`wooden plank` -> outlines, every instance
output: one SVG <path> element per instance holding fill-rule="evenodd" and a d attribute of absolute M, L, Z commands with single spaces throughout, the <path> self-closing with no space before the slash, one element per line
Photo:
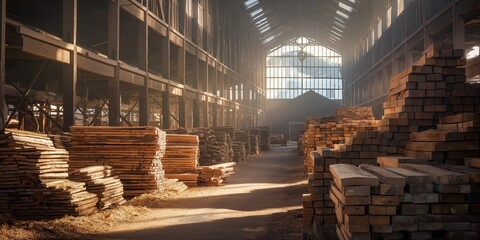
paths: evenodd
<path fill-rule="evenodd" d="M 338 187 L 357 186 L 377 186 L 379 181 L 377 177 L 352 165 L 344 164 L 337 164 L 333 165 L 330 165 L 330 170 L 334 176 L 334 177 L 338 182 L 340 186 Z"/>

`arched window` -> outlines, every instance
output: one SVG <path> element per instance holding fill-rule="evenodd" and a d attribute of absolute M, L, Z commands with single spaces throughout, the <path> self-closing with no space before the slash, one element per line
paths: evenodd
<path fill-rule="evenodd" d="M 267 99 L 292 99 L 310 90 L 312 90 L 330 99 L 342 99 L 341 56 L 336 52 L 319 44 L 311 39 L 302 37 L 290 41 L 285 45 L 278 48 L 269 53 L 266 60 L 267 72 L 266 86 L 267 92 Z"/>

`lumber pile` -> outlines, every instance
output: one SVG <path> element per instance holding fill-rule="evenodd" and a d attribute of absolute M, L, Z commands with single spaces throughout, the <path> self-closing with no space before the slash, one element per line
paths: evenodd
<path fill-rule="evenodd" d="M 388 154 L 402 154 L 409 137 L 410 133 L 434 129 L 439 122 L 439 118 L 445 116 L 459 113 L 476 112 L 480 111 L 480 100 L 478 96 L 480 92 L 470 84 L 466 83 L 465 69 L 460 67 L 466 63 L 463 54 L 463 49 L 453 49 L 453 44 L 432 44 L 424 53 L 420 59 L 412 66 L 407 68 L 402 72 L 392 78 L 388 96 L 388 101 L 384 103 L 384 115 L 380 125 L 380 131 L 390 132 L 392 134 L 387 139 L 390 141 L 389 146 L 395 146 L 396 149 L 390 148 Z"/>
<path fill-rule="evenodd" d="M 55 148 L 50 138 L 46 135 L 10 129 L 6 129 L 5 134 L 0 135 L 0 213 L 9 213 L 18 218 L 36 219 L 62 217 L 66 215 L 87 215 L 96 211 L 97 198 L 95 194 L 88 193 L 83 183 L 75 182 L 68 180 L 68 152 L 63 149 Z"/>
<path fill-rule="evenodd" d="M 158 190 L 163 191 L 164 187 L 164 173 L 161 160 L 165 152 L 166 144 L 166 133 L 155 127 L 111 127 L 103 126 L 95 127 L 73 126 L 71 128 L 72 137 L 69 167 L 71 171 L 86 167 L 101 165 L 107 165 L 112 167 L 113 172 L 121 181 L 124 187 L 124 197 L 133 197 L 148 192 Z"/>
<path fill-rule="evenodd" d="M 66 134 L 58 135 L 48 135 L 48 136 L 52 141 L 55 147 L 58 148 L 64 149 L 68 151 L 71 149 L 71 135 L 67 133 Z"/>
<path fill-rule="evenodd" d="M 306 120 L 305 125 L 306 130 L 303 136 L 303 147 L 305 171 L 308 173 L 312 171 L 313 163 L 308 161 L 308 157 L 310 152 L 323 147 L 333 148 L 337 145 L 346 143 L 346 139 L 353 137 L 354 133 L 361 130 L 368 131 L 377 130 L 378 121 L 373 118 L 372 109 L 367 107 L 362 107 L 358 108 L 337 108 L 337 116 L 324 117 L 318 118 L 310 118 Z M 337 147 L 344 148 L 339 146 Z"/>
<path fill-rule="evenodd" d="M 234 134 L 236 135 L 234 137 L 235 141 L 243 144 L 245 148 L 245 154 L 247 158 L 250 153 L 251 144 L 250 141 L 249 130 L 242 130 L 236 129 Z"/>
<path fill-rule="evenodd" d="M 212 165 L 208 166 L 201 166 L 198 168 L 199 178 L 199 182 L 201 185 L 210 186 L 218 186 L 225 182 L 227 178 L 234 174 L 234 166 L 237 164 L 234 162 L 228 162 L 230 163 L 225 163 Z"/>
<path fill-rule="evenodd" d="M 266 151 L 270 149 L 270 138 L 271 130 L 270 126 L 257 126 L 259 127 L 251 128 L 250 131 L 256 134 L 258 134 L 259 142 L 259 146 L 261 151 Z"/>
<path fill-rule="evenodd" d="M 480 109 L 480 93 L 478 87 L 465 83 L 465 69 L 459 67 L 465 63 L 462 50 L 455 50 L 451 44 L 434 44 L 427 49 L 421 59 L 398 75 L 392 78 L 387 101 L 384 105 L 385 113 L 378 125 L 378 129 L 355 130 L 356 134 L 345 138 L 344 143 L 334 144 L 338 137 L 324 134 L 320 140 L 328 149 L 318 146 L 310 139 L 316 137 L 314 131 L 309 134 L 308 126 L 304 136 L 304 152 L 306 169 L 312 172 L 309 176 L 310 195 L 305 196 L 305 205 L 322 206 L 323 210 L 306 215 L 304 224 L 311 226 L 312 221 L 316 231 L 323 231 L 325 235 L 331 231 L 331 216 L 336 214 L 332 210 L 330 197 L 325 195 L 326 188 L 329 188 L 332 177 L 328 169 L 329 164 L 343 163 L 355 165 L 372 164 L 371 158 L 362 158 L 360 154 L 372 157 L 377 156 L 379 166 L 389 168 L 398 168 L 406 164 L 426 163 L 425 158 L 431 165 L 435 162 L 470 165 L 474 166 L 479 153 L 478 116 Z M 476 202 L 479 196 L 472 192 L 465 196 L 470 202 L 470 211 L 478 212 Z M 403 235 L 397 232 L 390 236 L 402 237 L 427 238 L 432 234 L 426 229 L 427 233 L 416 232 L 412 235 Z M 402 216 L 395 219 L 397 224 L 411 224 Z M 470 213 L 470 224 L 478 227 L 478 217 L 473 219 Z M 441 233 L 442 236 L 469 236 L 454 231 L 450 235 Z M 340 235 L 345 238 L 349 237 L 346 225 Z M 407 182 L 404 196 L 410 197 L 409 186 Z M 447 204 L 465 204 L 458 199 Z M 429 190 L 428 186 L 412 186 L 412 190 L 418 187 Z M 318 121 L 325 124 L 330 121 L 326 118 Z M 315 150 L 319 151 L 313 158 L 310 153 Z M 318 192 L 323 194 L 321 201 Z M 309 214 L 312 210 L 304 210 Z M 470 182 L 471 190 L 474 185 Z M 434 231 L 434 236 L 439 233 Z M 455 186 L 449 186 L 452 190 Z"/>
<path fill-rule="evenodd" d="M 77 169 L 70 173 L 70 178 L 72 181 L 81 182 L 85 183 L 86 188 L 88 192 L 96 194 L 98 198 L 97 207 L 101 209 L 104 209 L 124 204 L 126 202 L 123 196 L 123 185 L 119 179 L 112 174 L 112 168 L 109 166 L 93 166 Z"/>
<path fill-rule="evenodd" d="M 313 172 L 308 175 L 308 179 L 309 193 L 303 195 L 303 225 L 307 228 L 311 228 L 313 222 L 313 229 L 317 236 L 317 237 L 336 238 L 335 228 L 336 222 L 334 205 L 329 196 L 330 185 L 333 180 L 329 167 L 330 164 L 326 161 L 326 157 L 333 157 L 333 152 L 328 148 L 322 148 L 317 151 L 310 152 L 309 157 L 313 163 Z"/>
<path fill-rule="evenodd" d="M 177 179 L 188 186 L 197 186 L 197 180 L 198 176 L 197 171 L 199 152 L 199 139 L 197 135 L 177 134 L 166 134 L 166 143 L 167 143 L 164 157 L 162 158 L 162 162 L 166 178 Z"/>
<path fill-rule="evenodd" d="M 336 111 L 336 116 L 337 122 L 348 122 L 358 120 L 356 121 L 363 120 L 375 120 L 371 107 L 343 107 L 341 108 L 337 108 Z"/>
<path fill-rule="evenodd" d="M 340 239 L 447 239 L 475 239 L 478 231 L 478 217 L 471 213 L 473 202 L 469 177 L 478 176 L 479 172 L 467 174 L 422 164 L 401 164 L 399 168 L 382 168 L 370 165 L 361 165 L 357 167 L 350 165 L 338 164 L 330 166 L 334 181 L 331 187 L 330 195 L 335 204 L 337 224 L 337 234 Z"/>
<path fill-rule="evenodd" d="M 437 129 L 414 133 L 410 134 L 410 139 L 407 143 L 404 153 L 406 156 L 438 162 L 442 163 L 464 165 L 464 158 L 475 157 L 480 157 L 479 148 L 480 150 L 480 114 L 464 113 L 440 118 L 440 124 L 437 124 Z"/>
<path fill-rule="evenodd" d="M 230 136 L 226 133 L 217 133 L 213 130 L 208 128 L 197 128 L 187 133 L 195 136 L 196 134 L 199 138 L 199 147 L 200 151 L 199 162 L 200 165 L 211 165 L 231 161 L 233 152 L 232 154 L 230 143 Z"/>
<path fill-rule="evenodd" d="M 186 185 L 182 182 L 177 179 L 166 179 L 165 184 L 165 190 L 167 191 L 171 191 L 178 192 L 176 193 L 182 192 L 188 189 L 188 186 Z"/>
<path fill-rule="evenodd" d="M 253 155 L 259 154 L 260 150 L 259 145 L 259 141 L 258 134 L 252 133 L 250 132 L 249 136 L 250 140 L 250 148 L 249 153 Z"/>
<path fill-rule="evenodd" d="M 241 142 L 233 142 L 232 149 L 234 154 L 233 157 L 233 161 L 236 162 L 241 162 L 246 160 L 247 158 L 247 153 L 245 144 Z"/>

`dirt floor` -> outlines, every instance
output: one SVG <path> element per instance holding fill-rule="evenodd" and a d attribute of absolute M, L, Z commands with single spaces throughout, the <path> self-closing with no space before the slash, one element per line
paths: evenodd
<path fill-rule="evenodd" d="M 146 194 L 132 200 L 125 206 L 95 214 L 91 216 L 75 218 L 71 217 L 48 221 L 17 221 L 9 219 L 0 219 L 0 223 L 4 223 L 0 228 L 0 239 L 70 238 L 77 239 L 234 239 L 302 239 L 301 218 L 301 194 L 307 192 L 306 178 L 303 172 L 302 158 L 297 155 L 296 147 L 292 145 L 284 147 L 272 147 L 271 151 L 252 156 L 246 161 L 239 164 L 235 173 L 224 186 L 216 187 L 205 187 L 193 188 L 179 194 L 170 193 L 166 194 Z"/>

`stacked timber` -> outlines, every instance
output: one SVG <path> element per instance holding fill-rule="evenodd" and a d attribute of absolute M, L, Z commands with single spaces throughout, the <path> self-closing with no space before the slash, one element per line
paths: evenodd
<path fill-rule="evenodd" d="M 164 157 L 162 158 L 162 162 L 165 173 L 165 177 L 171 179 L 177 179 L 188 186 L 197 186 L 197 181 L 198 175 L 197 171 L 199 152 L 199 139 L 197 135 L 175 134 L 167 134 L 166 139 L 167 144 Z"/>
<path fill-rule="evenodd" d="M 249 152 L 250 154 L 255 155 L 259 154 L 260 150 L 259 148 L 259 144 L 258 135 L 250 132 L 249 136 L 250 140 L 250 148 Z"/>
<path fill-rule="evenodd" d="M 177 179 L 166 179 L 165 184 L 165 190 L 167 191 L 171 191 L 178 192 L 176 193 L 182 192 L 188 189 L 188 186 L 186 185 L 182 182 Z"/>
<path fill-rule="evenodd" d="M 234 174 L 234 166 L 237 164 L 234 162 L 228 162 L 230 163 L 225 163 L 212 165 L 208 166 L 201 166 L 198 168 L 199 178 L 199 182 L 201 185 L 210 186 L 218 186 L 225 182 L 227 178 Z"/>
<path fill-rule="evenodd" d="M 251 144 L 250 141 L 249 131 L 247 130 L 242 130 L 236 129 L 234 135 L 235 133 L 235 142 L 238 142 L 243 143 L 243 144 L 245 148 L 245 151 L 247 158 L 250 153 Z"/>
<path fill-rule="evenodd" d="M 308 118 L 305 124 L 306 130 L 304 133 L 303 140 L 304 166 L 306 172 L 311 172 L 313 166 L 311 162 L 308 161 L 308 157 L 310 152 L 323 147 L 333 148 L 336 146 L 342 148 L 343 147 L 337 145 L 346 143 L 346 140 L 354 136 L 355 132 L 360 130 L 367 131 L 378 130 L 378 121 L 374 120 L 371 108 L 337 108 L 337 117 Z M 346 117 L 352 117 L 350 119 Z"/>
<path fill-rule="evenodd" d="M 303 145 L 305 141 L 304 136 L 306 129 L 306 128 L 304 125 L 299 128 L 298 133 L 297 148 L 299 157 L 300 156 L 304 156 L 304 149 Z"/>
<path fill-rule="evenodd" d="M 337 164 L 329 166 L 332 173 L 334 182 L 332 183 L 329 196 L 335 204 L 335 212 L 337 221 L 336 232 L 340 239 L 371 239 L 370 224 L 370 215 L 367 214 L 368 208 L 372 204 L 371 189 L 377 187 L 379 181 L 377 177 L 352 165 L 344 164 Z"/>
<path fill-rule="evenodd" d="M 437 124 L 437 129 L 414 133 L 411 134 L 404 153 L 406 156 L 438 162 L 442 163 L 464 165 L 464 158 L 475 157 L 480 157 L 479 148 L 480 150 L 480 114 L 464 113 L 440 118 L 440 124 Z"/>
<path fill-rule="evenodd" d="M 330 193 L 332 199 L 334 199 L 337 219 L 337 231 L 339 239 L 475 239 L 478 232 L 478 217 L 471 211 L 479 201 L 472 196 L 472 186 L 477 183 L 471 184 L 468 179 L 480 176 L 480 171 L 473 172 L 467 168 L 451 170 L 446 164 L 442 168 L 421 164 L 401 164 L 399 168 L 389 168 L 385 169 L 370 165 L 362 165 L 358 168 L 351 165 L 338 164 L 330 166 L 334 179 Z M 460 172 L 463 171 L 469 172 L 468 174 Z"/>
<path fill-rule="evenodd" d="M 249 131 L 259 135 L 259 146 L 261 151 L 266 151 L 270 149 L 270 140 L 271 130 L 270 126 L 260 126 L 249 129 L 251 130 Z"/>
<path fill-rule="evenodd" d="M 72 140 L 72 148 L 70 152 L 70 160 L 69 165 L 71 171 L 86 167 L 102 165 L 107 165 L 112 167 L 113 172 L 121 181 L 124 187 L 124 197 L 131 197 L 137 196 L 147 192 L 158 190 L 163 191 L 164 187 L 164 173 L 161 160 L 165 152 L 166 144 L 166 133 L 155 127 L 93 127 L 71 126 Z"/>
<path fill-rule="evenodd" d="M 114 206 L 122 205 L 126 202 L 123 196 L 123 185 L 119 179 L 112 174 L 112 168 L 109 166 L 93 166 L 77 169 L 70 173 L 70 179 L 77 182 L 81 182 L 85 183 L 88 192 L 96 194 L 98 198 L 97 207 L 101 209 L 105 209 Z"/>
<path fill-rule="evenodd" d="M 67 133 L 68 134 L 56 135 L 48 135 L 48 136 L 52 141 L 55 147 L 58 148 L 64 149 L 68 151 L 71 149 L 71 135 Z"/>
<path fill-rule="evenodd" d="M 342 108 L 337 108 L 336 111 L 336 117 L 338 123 L 347 122 L 363 120 L 375 120 L 371 107 L 344 107 Z"/>
<path fill-rule="evenodd" d="M 83 183 L 75 182 L 68 180 L 68 152 L 54 147 L 53 143 L 47 135 L 8 129 L 0 137 L 0 204 L 0 212 L 9 213 L 19 218 L 49 218 L 62 217 L 66 215 L 87 215 L 96 211 L 97 198 L 95 194 L 88 193 Z"/>
<path fill-rule="evenodd" d="M 389 146 L 389 154 L 402 154 L 409 137 L 410 133 L 434 129 L 439 122 L 440 117 L 459 113 L 476 112 L 480 111 L 480 104 L 479 91 L 470 84 L 466 83 L 465 69 L 461 67 L 465 62 L 462 49 L 453 49 L 453 44 L 432 44 L 424 53 L 420 59 L 412 66 L 407 68 L 399 74 L 392 78 L 388 97 L 388 101 L 384 103 L 384 114 L 383 119 L 380 125 L 380 130 L 391 133 L 385 140 L 390 141 Z"/>
<path fill-rule="evenodd" d="M 335 228 L 336 224 L 334 204 L 329 195 L 330 186 L 333 181 L 332 175 L 326 161 L 326 157 L 333 157 L 333 152 L 328 148 L 324 148 L 317 151 L 312 151 L 309 155 L 310 160 L 313 164 L 312 172 L 308 176 L 309 194 L 305 194 L 303 197 L 303 224 L 306 229 L 311 228 L 313 222 L 313 230 L 317 238 L 321 237 L 330 238 L 336 238 Z"/>
<path fill-rule="evenodd" d="M 236 162 L 241 162 L 246 160 L 247 158 L 247 152 L 246 148 L 245 143 L 241 142 L 233 142 L 232 149 L 234 154 L 233 157 L 233 161 Z"/>
<path fill-rule="evenodd" d="M 214 132 L 214 134 L 216 138 L 217 143 L 220 143 L 217 145 L 221 146 L 222 152 L 222 156 L 223 156 L 225 160 L 224 162 L 229 162 L 233 160 L 234 153 L 233 152 L 233 139 L 229 133 L 223 132 Z"/>
<path fill-rule="evenodd" d="M 231 161 L 231 148 L 229 144 L 229 135 L 226 133 L 215 133 L 215 131 L 211 129 L 205 128 L 197 128 L 187 133 L 193 135 L 197 135 L 199 138 L 199 144 L 200 154 L 199 161 L 200 165 L 209 165 Z"/>

